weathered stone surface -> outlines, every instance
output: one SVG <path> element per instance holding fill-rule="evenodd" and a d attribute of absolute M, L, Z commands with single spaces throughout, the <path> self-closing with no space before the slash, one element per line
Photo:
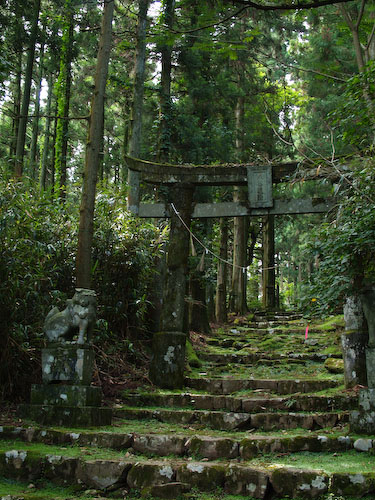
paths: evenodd
<path fill-rule="evenodd" d="M 93 488 L 101 490 L 111 487 L 120 487 L 126 483 L 127 474 L 132 464 L 123 461 L 105 460 L 92 460 L 87 461 L 79 461 L 76 472 L 76 480 L 79 484 L 83 484 L 90 488 Z"/>
<path fill-rule="evenodd" d="M 334 413 L 324 413 L 322 414 L 315 414 L 313 417 L 315 423 L 318 427 L 323 428 L 330 427 L 334 427 L 338 421 L 338 415 Z"/>
<path fill-rule="evenodd" d="M 322 472 L 318 471 L 305 471 L 298 469 L 282 467 L 272 471 L 270 480 L 273 488 L 278 495 L 283 496 L 287 496 L 293 498 L 297 497 L 301 498 L 317 498 L 328 491 L 328 482 L 329 478 Z"/>
<path fill-rule="evenodd" d="M 20 414 L 25 417 L 35 421 L 42 425 L 52 425 L 70 427 L 82 427 L 93 426 L 110 425 L 112 418 L 112 410 L 109 408 L 83 407 L 66 407 L 47 405 L 20 405 L 19 410 Z"/>
<path fill-rule="evenodd" d="M 127 477 L 127 482 L 129 487 L 139 489 L 148 488 L 157 485 L 173 482 L 175 478 L 175 473 L 170 464 L 161 462 L 150 462 L 144 463 L 136 462 L 131 468 Z"/>
<path fill-rule="evenodd" d="M 354 432 L 366 434 L 375 434 L 375 411 L 352 411 L 350 417 L 350 428 L 351 432 Z"/>
<path fill-rule="evenodd" d="M 190 463 L 181 465 L 177 470 L 176 480 L 189 484 L 193 487 L 197 487 L 199 490 L 206 491 L 214 490 L 219 487 L 223 487 L 225 479 L 225 471 L 226 467 L 224 465 L 220 465 L 208 463 L 192 462 L 188 462 Z"/>
<path fill-rule="evenodd" d="M 25 450 L 11 450 L 0 453 L 0 476 L 19 480 L 32 481 L 39 479 L 42 474 L 42 465 L 38 457 L 35 453 Z"/>
<path fill-rule="evenodd" d="M 199 419 L 201 423 L 215 429 L 226 430 L 244 429 L 250 426 L 251 417 L 249 414 L 241 413 L 223 412 L 213 411 L 211 412 L 203 412 L 199 415 Z"/>
<path fill-rule="evenodd" d="M 186 335 L 181 332 L 156 332 L 153 337 L 152 356 L 150 364 L 150 370 L 149 374 L 151 379 L 158 387 L 171 389 L 183 387 L 184 377 L 185 353 Z"/>
<path fill-rule="evenodd" d="M 365 331 L 365 321 L 362 303 L 358 295 L 357 295 L 347 297 L 343 308 L 345 325 L 345 330 L 350 331 Z"/>
<path fill-rule="evenodd" d="M 327 358 L 324 363 L 324 367 L 326 368 L 328 372 L 336 374 L 343 373 L 344 373 L 344 361 L 341 359 L 331 358 Z"/>
<path fill-rule="evenodd" d="M 156 454 L 160 456 L 175 455 L 183 455 L 185 451 L 185 445 L 186 437 L 180 436 L 174 436 L 154 434 L 147 435 L 134 435 L 133 445 L 132 446 L 135 451 L 144 454 Z"/>
<path fill-rule="evenodd" d="M 366 452 L 373 448 L 373 441 L 370 439 L 366 439 L 360 438 L 355 441 L 353 447 L 358 451 L 362 452 Z"/>
<path fill-rule="evenodd" d="M 342 348 L 343 352 L 345 386 L 348 388 L 358 385 L 367 385 L 367 380 L 366 363 L 365 350 L 368 340 L 368 333 L 361 331 L 346 331 L 341 337 Z"/>
<path fill-rule="evenodd" d="M 269 486 L 269 479 L 267 474 L 263 471 L 255 469 L 231 464 L 227 470 L 226 475 L 224 488 L 225 492 L 234 495 L 238 495 L 251 496 L 251 498 L 264 499 Z"/>
<path fill-rule="evenodd" d="M 174 500 L 180 497 L 181 495 L 190 491 L 191 487 L 188 483 L 174 482 L 165 484 L 159 485 L 155 485 L 150 488 L 150 493 L 152 497 L 167 499 Z"/>
<path fill-rule="evenodd" d="M 79 463 L 79 459 L 70 457 L 65 457 L 58 455 L 47 455 L 44 460 L 43 475 L 46 478 L 56 483 L 67 484 L 71 484 L 72 480 L 75 476 L 77 467 Z"/>
<path fill-rule="evenodd" d="M 342 474 L 336 473 L 332 477 L 330 491 L 334 494 L 339 495 L 361 497 L 375 491 L 375 473 L 357 474 L 350 474 L 346 473 Z"/>
<path fill-rule="evenodd" d="M 263 414 L 253 414 L 251 417 L 251 426 L 255 428 L 261 428 L 265 430 L 282 429 L 291 429 L 301 427 L 307 429 L 313 429 L 314 420 L 311 415 L 295 414 L 290 413 L 288 414 L 281 414 L 265 413 Z"/>
<path fill-rule="evenodd" d="M 42 378 L 44 383 L 62 382 L 70 384 L 75 384 L 87 386 L 91 384 L 94 362 L 94 353 L 92 347 L 85 345 L 81 345 L 73 344 L 71 345 L 59 345 L 42 349 Z"/>
<path fill-rule="evenodd" d="M 241 390 L 246 388 L 246 382 L 245 380 L 237 379 L 223 379 L 222 382 L 222 388 L 223 394 L 229 394 L 240 391 Z"/>
<path fill-rule="evenodd" d="M 375 389 L 375 347 L 367 347 L 365 351 L 366 361 L 366 367 L 367 375 L 368 387 L 371 388 Z M 375 333 L 374 331 L 374 335 L 375 337 Z M 375 343 L 375 338 L 374 341 Z"/>
<path fill-rule="evenodd" d="M 33 384 L 31 388 L 31 403 L 39 405 L 73 406 L 100 406 L 102 395 L 101 387 L 75 385 L 45 384 Z"/>
<path fill-rule="evenodd" d="M 249 413 L 257 411 L 257 412 L 268 411 L 272 408 L 273 409 L 286 409 L 287 407 L 285 404 L 285 399 L 281 398 L 267 398 L 269 399 L 264 398 L 260 399 L 261 398 L 253 398 L 249 399 L 244 399 L 242 402 L 242 408 L 244 412 L 249 412 Z"/>
<path fill-rule="evenodd" d="M 364 314 L 367 322 L 369 335 L 369 347 L 375 349 L 375 286 L 373 285 L 365 288 L 360 295 L 360 299 L 363 309 Z M 374 385 L 370 387 L 375 387 Z"/>
<path fill-rule="evenodd" d="M 355 432 L 367 434 L 375 434 L 375 389 L 361 389 L 359 393 L 359 411 L 355 411 L 351 412 L 350 417 L 350 428 L 352 432 Z"/>
<path fill-rule="evenodd" d="M 375 410 L 375 389 L 361 389 L 359 392 L 359 408 L 364 411 L 366 411 Z"/>
<path fill-rule="evenodd" d="M 187 445 L 188 454 L 207 458 L 212 460 L 221 459 L 219 458 L 231 459 L 236 458 L 239 454 L 239 446 L 237 442 L 229 438 L 221 438 L 205 436 L 195 437 L 188 440 Z"/>
<path fill-rule="evenodd" d="M 132 434 L 121 433 L 103 432 L 97 433 L 81 433 L 77 435 L 77 433 L 69 433 L 73 443 L 75 442 L 81 445 L 114 449 L 115 450 L 123 450 L 128 448 L 133 445 L 133 438 Z"/>

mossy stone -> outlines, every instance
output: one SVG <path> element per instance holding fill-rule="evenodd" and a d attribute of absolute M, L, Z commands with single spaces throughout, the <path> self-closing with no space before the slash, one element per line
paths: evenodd
<path fill-rule="evenodd" d="M 152 355 L 149 373 L 150 378 L 154 384 L 161 388 L 165 388 L 174 389 L 183 387 L 184 379 L 185 349 L 186 335 L 181 332 L 158 332 L 153 335 Z"/>
<path fill-rule="evenodd" d="M 331 373 L 338 374 L 344 373 L 344 361 L 341 359 L 331 358 L 327 358 L 324 363 L 324 367 Z"/>

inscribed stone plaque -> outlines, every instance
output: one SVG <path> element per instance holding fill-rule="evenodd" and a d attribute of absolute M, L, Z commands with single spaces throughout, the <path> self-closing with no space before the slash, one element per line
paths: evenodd
<path fill-rule="evenodd" d="M 248 193 L 249 203 L 251 208 L 269 208 L 273 206 L 272 189 L 272 165 L 263 165 L 265 166 L 247 167 Z"/>

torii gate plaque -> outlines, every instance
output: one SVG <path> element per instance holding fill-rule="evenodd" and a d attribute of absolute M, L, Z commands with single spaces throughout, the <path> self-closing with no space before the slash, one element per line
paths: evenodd
<path fill-rule="evenodd" d="M 161 332 L 154 334 L 153 345 L 153 355 L 150 367 L 150 378 L 158 386 L 164 388 L 179 388 L 183 386 L 186 335 L 183 331 L 183 326 L 186 280 L 190 238 L 185 226 L 190 227 L 191 218 L 257 216 L 326 212 L 333 205 L 329 199 L 282 200 L 272 199 L 272 184 L 284 181 L 297 170 L 297 163 L 272 164 L 263 166 L 247 164 L 239 165 L 192 166 L 188 165 L 164 165 L 126 157 L 129 173 L 128 209 L 139 217 L 171 218 L 171 225 L 167 257 L 167 273 L 161 321 Z M 193 197 L 195 186 L 210 186 L 221 185 L 248 186 L 248 198 L 245 202 L 193 203 Z M 140 203 L 140 181 L 156 185 L 168 187 L 165 203 Z M 271 277 L 275 275 L 273 266 L 263 263 Z"/>

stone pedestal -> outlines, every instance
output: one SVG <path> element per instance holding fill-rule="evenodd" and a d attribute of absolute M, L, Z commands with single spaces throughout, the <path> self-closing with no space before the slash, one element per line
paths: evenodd
<path fill-rule="evenodd" d="M 153 339 L 153 347 L 152 345 L 153 354 L 151 359 L 149 375 L 152 382 L 156 385 L 161 388 L 175 389 L 183 387 L 184 377 L 185 354 L 186 336 L 183 332 L 159 332 L 154 334 Z"/>
<path fill-rule="evenodd" d="M 44 383 L 62 383 L 84 385 L 88 385 L 91 383 L 94 364 L 94 353 L 92 347 L 87 345 L 77 346 L 77 344 L 63 345 L 60 344 L 56 345 L 51 344 L 46 348 L 42 350 L 42 379 Z"/>
<path fill-rule="evenodd" d="M 112 418 L 112 410 L 107 408 L 101 408 L 102 389 L 90 385 L 94 366 L 94 355 L 93 348 L 89 345 L 79 345 L 73 342 L 65 343 L 52 343 L 46 348 L 42 350 L 42 376 L 43 384 L 33 384 L 31 390 L 31 404 L 20 406 L 21 414 L 43 425 L 51 425 L 75 427 L 110 425 Z"/>
<path fill-rule="evenodd" d="M 371 388 L 367 389 L 361 389 L 359 395 L 359 410 L 351 412 L 350 419 L 350 428 L 351 432 L 361 433 L 368 434 L 375 434 L 375 388 Z"/>

